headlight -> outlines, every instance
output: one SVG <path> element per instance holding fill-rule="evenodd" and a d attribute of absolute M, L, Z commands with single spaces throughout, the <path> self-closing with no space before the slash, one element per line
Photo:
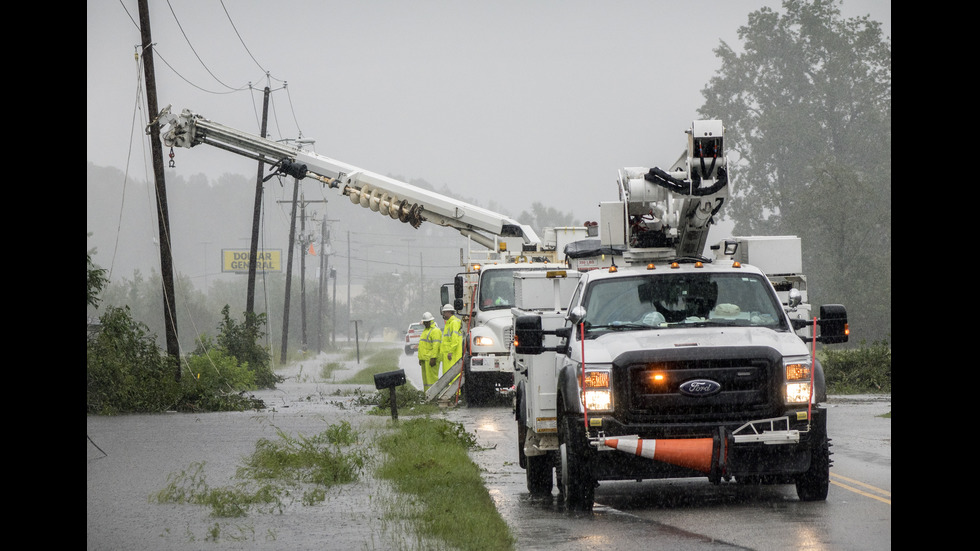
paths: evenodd
<path fill-rule="evenodd" d="M 476 336 L 473 340 L 473 346 L 493 346 L 494 342 L 492 337 L 488 336 Z"/>
<path fill-rule="evenodd" d="M 809 358 L 785 359 L 784 366 L 786 378 L 785 393 L 785 398 L 786 404 L 804 404 L 810 402 L 811 392 L 811 364 Z"/>
<path fill-rule="evenodd" d="M 611 411 L 613 406 L 612 403 L 612 396 L 610 388 L 610 373 L 608 369 L 600 370 L 593 370 L 587 369 L 585 373 L 582 397 L 584 405 L 588 411 Z"/>

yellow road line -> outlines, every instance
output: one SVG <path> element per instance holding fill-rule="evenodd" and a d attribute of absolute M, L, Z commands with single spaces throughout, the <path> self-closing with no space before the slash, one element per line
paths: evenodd
<path fill-rule="evenodd" d="M 832 479 L 830 482 L 837 486 L 856 493 L 882 502 L 891 505 L 890 492 L 864 483 L 856 480 L 833 473 L 831 473 L 831 477 L 847 481 L 847 482 L 864 487 L 881 494 L 888 497 L 887 498 L 872 494 L 851 486 L 842 483 Z"/>

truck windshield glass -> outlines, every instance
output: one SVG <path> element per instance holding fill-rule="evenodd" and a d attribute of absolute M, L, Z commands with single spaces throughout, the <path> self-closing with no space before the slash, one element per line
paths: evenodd
<path fill-rule="evenodd" d="M 695 274 L 664 274 L 619 278 L 596 281 L 587 291 L 584 304 L 587 313 L 584 322 L 590 332 L 674 327 L 698 325 L 702 326 L 711 325 L 763 326 L 775 329 L 786 329 L 779 302 L 764 278 L 756 275 L 699 273 Z"/>
<path fill-rule="evenodd" d="M 483 272 L 479 287 L 479 305 L 482 310 L 507 309 L 512 308 L 514 301 L 514 273 L 517 269 L 499 269 L 497 270 L 487 270 Z"/>

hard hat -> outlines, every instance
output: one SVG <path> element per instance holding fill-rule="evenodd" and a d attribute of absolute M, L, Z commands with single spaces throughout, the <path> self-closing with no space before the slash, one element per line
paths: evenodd
<path fill-rule="evenodd" d="M 455 311 L 454 307 L 451 304 L 447 303 L 442 308 L 442 310 L 443 312 L 448 311 Z"/>
<path fill-rule="evenodd" d="M 433 321 L 434 319 L 433 315 L 429 312 L 424 312 L 421 319 L 423 322 L 428 321 Z"/>

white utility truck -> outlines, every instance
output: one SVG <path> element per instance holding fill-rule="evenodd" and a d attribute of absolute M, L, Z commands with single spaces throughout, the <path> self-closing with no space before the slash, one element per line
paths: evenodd
<path fill-rule="evenodd" d="M 620 201 L 601 204 L 600 246 L 624 251 L 621 255 L 603 256 L 592 270 L 516 274 L 520 287 L 552 282 L 552 302 L 541 305 L 541 294 L 528 303 L 518 300 L 513 311 L 515 343 L 515 412 L 520 465 L 526 470 L 527 487 L 532 494 L 550 494 L 555 480 L 567 508 L 592 511 L 595 489 L 600 481 L 703 476 L 716 483 L 734 478 L 739 483 L 794 483 L 800 500 L 826 500 L 831 462 L 823 374 L 807 342 L 846 342 L 847 320 L 843 305 L 821 305 L 819 320 L 810 321 L 797 237 L 735 238 L 713 246 L 714 258 L 702 257 L 708 226 L 729 195 L 722 122 L 696 120 L 688 132 L 688 150 L 671 170 L 631 168 L 620 171 Z M 805 337 L 806 329 L 819 330 L 819 336 Z M 759 259 L 764 269 L 742 261 Z"/>

